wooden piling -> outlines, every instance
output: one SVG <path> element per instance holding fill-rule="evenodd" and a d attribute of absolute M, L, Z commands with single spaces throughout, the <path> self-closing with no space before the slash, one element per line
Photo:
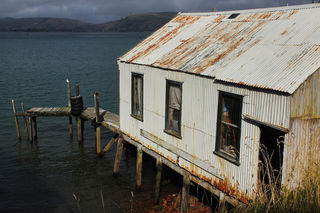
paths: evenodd
<path fill-rule="evenodd" d="M 119 173 L 119 169 L 122 153 L 123 149 L 123 145 L 124 141 L 122 137 L 119 137 L 118 141 L 116 142 L 118 143 L 117 146 L 117 150 L 114 163 L 113 176 L 116 177 L 117 177 Z"/>
<path fill-rule="evenodd" d="M 99 123 L 100 122 L 99 117 L 100 116 L 99 109 L 99 93 L 96 91 L 94 95 L 95 106 L 96 118 L 95 117 L 96 123 Z M 100 132 L 100 126 L 99 126 L 95 128 L 96 132 L 96 142 L 97 154 L 100 155 L 101 155 L 101 149 Z"/>
<path fill-rule="evenodd" d="M 80 95 L 79 84 L 77 84 L 75 85 L 76 89 L 76 96 L 79 96 Z"/>
<path fill-rule="evenodd" d="M 83 135 L 84 123 L 80 116 L 77 116 L 77 127 L 78 137 L 78 141 L 79 143 L 83 143 Z"/>
<path fill-rule="evenodd" d="M 71 85 L 69 81 L 70 80 L 67 80 L 67 84 L 68 96 L 68 107 L 70 113 L 71 110 Z M 70 138 L 73 138 L 73 130 L 72 121 L 72 117 L 70 114 L 69 119 L 69 130 Z"/>
<path fill-rule="evenodd" d="M 33 126 L 32 128 L 33 124 L 32 126 L 32 119 L 30 115 L 28 119 L 29 125 L 29 141 L 32 142 L 33 140 Z"/>
<path fill-rule="evenodd" d="M 136 171 L 137 179 L 136 188 L 138 192 L 141 188 L 142 178 L 142 167 L 143 155 L 143 151 L 141 146 L 137 147 L 137 154 Z"/>
<path fill-rule="evenodd" d="M 76 117 L 77 121 L 77 125 L 78 141 L 79 143 L 83 143 L 83 130 L 84 126 L 83 121 L 80 116 L 78 116 Z M 80 96 L 80 93 L 79 84 L 74 85 L 76 86 L 76 96 Z"/>
<path fill-rule="evenodd" d="M 28 123 L 26 117 L 23 103 L 21 103 L 21 108 L 23 115 L 24 123 L 25 125 L 26 135 L 28 139 L 29 137 Z"/>
<path fill-rule="evenodd" d="M 32 116 L 34 117 L 31 117 L 32 121 L 32 127 L 33 137 L 33 141 L 36 141 L 37 139 L 37 125 L 36 116 Z"/>
<path fill-rule="evenodd" d="M 188 173 L 185 173 L 183 177 L 183 185 L 182 190 L 181 201 L 180 212 L 182 213 L 186 213 L 188 208 L 188 200 L 190 184 L 190 177 Z"/>
<path fill-rule="evenodd" d="M 162 172 L 163 162 L 162 164 L 162 159 L 163 158 L 159 157 L 156 162 L 157 172 L 156 177 L 155 194 L 155 198 L 154 203 L 157 204 L 159 203 L 160 197 L 161 186 Z"/>
<path fill-rule="evenodd" d="M 18 139 L 21 140 L 21 136 L 20 131 L 18 118 L 16 114 L 16 110 L 15 103 L 14 99 L 12 99 L 12 104 L 14 115 L 15 122 L 17 134 Z"/>

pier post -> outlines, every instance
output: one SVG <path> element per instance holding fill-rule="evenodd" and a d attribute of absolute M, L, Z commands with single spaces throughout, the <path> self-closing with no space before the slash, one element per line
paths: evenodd
<path fill-rule="evenodd" d="M 18 118 L 16 114 L 16 110 L 15 103 L 14 99 L 12 99 L 12 104 L 14 115 L 15 123 L 17 132 L 17 136 L 20 141 L 21 139 L 20 130 L 19 125 Z"/>
<path fill-rule="evenodd" d="M 33 130 L 32 119 L 30 115 L 28 119 L 29 125 L 29 141 L 32 142 L 33 142 Z"/>
<path fill-rule="evenodd" d="M 161 186 L 162 172 L 163 162 L 162 164 L 162 159 L 163 158 L 159 157 L 156 162 L 157 172 L 156 177 L 155 194 L 155 198 L 154 203 L 157 204 L 159 203 L 160 197 Z"/>
<path fill-rule="evenodd" d="M 77 121 L 77 127 L 78 137 L 78 141 L 79 143 L 83 143 L 83 130 L 84 126 L 83 121 L 80 116 L 78 116 L 76 117 Z M 76 96 L 80 96 L 79 84 L 74 85 L 76 86 Z"/>
<path fill-rule="evenodd" d="M 190 184 L 190 177 L 188 173 L 185 173 L 183 176 L 183 185 L 182 190 L 181 201 L 180 212 L 183 213 L 187 212 L 188 206 L 188 200 Z"/>
<path fill-rule="evenodd" d="M 32 130 L 33 134 L 33 141 L 36 141 L 37 139 L 37 125 L 36 116 L 33 116 L 31 117 L 32 121 L 32 126 L 33 132 Z"/>
<path fill-rule="evenodd" d="M 77 127 L 78 137 L 78 141 L 79 143 L 83 143 L 83 132 L 84 126 L 83 121 L 80 116 L 77 116 Z"/>
<path fill-rule="evenodd" d="M 96 116 L 95 120 L 96 118 L 96 123 L 99 124 L 100 124 L 100 120 L 99 118 L 100 114 L 99 109 L 99 93 L 96 91 L 94 95 L 95 107 Z M 96 132 L 96 142 L 97 154 L 100 155 L 101 155 L 101 147 L 100 134 L 101 130 L 100 132 L 100 126 L 98 126 L 95 128 Z"/>
<path fill-rule="evenodd" d="M 113 173 L 113 176 L 116 177 L 117 177 L 119 173 L 119 169 L 122 153 L 123 149 L 123 145 L 124 141 L 122 137 L 120 136 L 117 142 L 118 143 L 117 146 L 117 150 L 115 158 Z"/>
<path fill-rule="evenodd" d="M 143 155 L 143 151 L 141 146 L 138 146 L 137 149 L 137 154 L 136 171 L 137 179 L 136 188 L 138 192 L 141 188 L 142 178 L 142 167 Z"/>
<path fill-rule="evenodd" d="M 68 79 L 65 81 L 67 82 L 68 98 L 68 106 L 69 114 L 71 111 L 71 85 Z M 70 138 L 73 138 L 73 130 L 72 121 L 72 117 L 70 114 L 69 118 L 69 130 Z"/>
<path fill-rule="evenodd" d="M 28 123 L 26 117 L 23 103 L 21 103 L 21 107 L 23 115 L 24 123 L 25 125 L 26 135 L 28 139 L 29 137 Z"/>

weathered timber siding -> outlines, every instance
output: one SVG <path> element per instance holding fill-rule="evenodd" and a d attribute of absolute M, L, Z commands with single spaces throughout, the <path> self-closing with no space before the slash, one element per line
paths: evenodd
<path fill-rule="evenodd" d="M 179 72 L 169 71 L 150 67 L 119 62 L 120 74 L 120 130 L 132 138 L 158 153 L 189 171 L 193 174 L 207 181 L 233 196 L 239 197 L 240 195 L 243 199 L 252 198 L 256 186 L 257 180 L 258 151 L 260 136 L 260 131 L 258 126 L 243 120 L 241 122 L 240 157 L 240 167 L 213 154 L 215 148 L 217 115 L 219 90 L 229 92 L 243 96 L 243 105 L 242 114 L 254 117 L 261 121 L 285 128 L 289 128 L 289 97 L 268 92 L 260 91 L 256 91 L 237 86 L 227 85 L 215 82 L 211 79 Z M 183 82 L 182 87 L 182 107 L 181 130 L 182 140 L 167 134 L 163 131 L 165 126 L 165 107 L 166 79 Z M 140 121 L 130 116 L 131 110 L 131 72 L 140 73 L 144 75 L 144 103 L 143 122 Z M 141 129 L 191 155 L 195 163 L 190 163 L 190 160 L 186 160 L 158 145 L 147 138 L 141 135 Z M 215 169 L 207 172 L 196 163 L 197 159 Z"/>
<path fill-rule="evenodd" d="M 314 163 L 319 163 L 320 159 L 319 155 L 320 147 L 320 71 L 319 69 L 305 81 L 290 98 L 290 130 L 289 139 L 287 147 L 287 154 L 285 162 L 287 162 L 285 169 L 286 178 L 285 183 L 290 187 L 297 187 L 301 182 L 306 172 L 306 169 Z"/>

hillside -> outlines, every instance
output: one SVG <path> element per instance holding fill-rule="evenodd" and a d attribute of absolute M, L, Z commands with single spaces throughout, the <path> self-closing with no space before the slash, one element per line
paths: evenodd
<path fill-rule="evenodd" d="M 163 12 L 165 13 L 150 13 L 131 15 L 127 17 L 120 20 L 109 22 L 102 24 L 93 24 L 71 19 L 57 18 L 8 18 L 0 19 L 0 32 L 8 32 L 12 31 L 19 32 L 144 32 L 153 32 L 166 23 L 176 15 L 176 13 Z"/>
<path fill-rule="evenodd" d="M 86 31 L 98 31 L 94 24 L 85 23 L 75 20 L 70 19 L 52 18 L 21 18 L 17 19 L 11 18 L 6 18 L 4 19 L 0 19 L 0 31 L 15 31 L 22 32 L 20 31 L 27 32 L 54 32 L 58 31 L 63 32 L 69 31 L 73 32 L 73 31 L 77 32 Z"/>
<path fill-rule="evenodd" d="M 166 23 L 176 15 L 177 13 L 168 12 L 165 12 L 161 13 L 149 13 L 143 14 L 131 15 L 123 19 L 117 21 L 106 23 L 101 25 L 103 31 L 124 32 L 141 32 L 145 31 L 152 32 L 156 30 Z"/>

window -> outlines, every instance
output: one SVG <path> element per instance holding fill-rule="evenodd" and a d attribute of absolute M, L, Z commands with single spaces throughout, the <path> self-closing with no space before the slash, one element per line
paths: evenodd
<path fill-rule="evenodd" d="M 137 119 L 142 121 L 143 119 L 143 76 L 142 74 L 132 73 L 132 90 L 131 88 L 132 94 L 132 109 L 131 116 Z"/>
<path fill-rule="evenodd" d="M 215 153 L 224 158 L 230 161 L 238 164 L 239 158 L 240 139 L 241 121 L 242 101 L 242 97 L 237 95 L 232 94 L 223 92 L 220 92 L 219 97 L 217 131 L 216 149 Z"/>
<path fill-rule="evenodd" d="M 166 87 L 166 117 L 165 128 L 165 132 L 176 137 L 181 138 L 181 111 L 182 91 L 182 83 L 173 81 L 167 80 Z"/>

